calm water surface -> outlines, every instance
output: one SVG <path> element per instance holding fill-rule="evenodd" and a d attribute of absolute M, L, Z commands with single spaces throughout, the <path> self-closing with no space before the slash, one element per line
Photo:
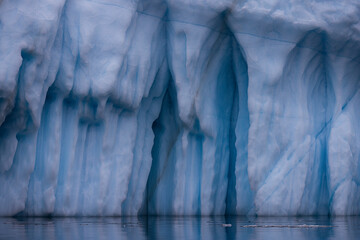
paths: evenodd
<path fill-rule="evenodd" d="M 360 217 L 337 217 L 333 218 L 323 217 L 295 217 L 291 218 L 287 217 L 225 217 L 121 217 L 117 218 L 0 218 L 0 239 L 62 239 L 66 240 L 71 239 L 134 239 L 138 240 L 145 239 L 204 239 L 208 240 L 231 239 L 255 240 L 260 239 L 310 239 L 314 240 L 319 239 L 360 239 Z"/>

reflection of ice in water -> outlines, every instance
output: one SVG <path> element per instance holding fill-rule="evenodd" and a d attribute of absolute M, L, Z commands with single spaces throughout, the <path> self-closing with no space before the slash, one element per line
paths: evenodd
<path fill-rule="evenodd" d="M 360 217 L 338 217 L 334 218 L 322 217 L 266 217 L 268 218 L 225 217 L 129 217 L 107 218 L 4 218 L 0 218 L 0 239 L 51 239 L 133 239 L 139 240 L 144 239 L 242 239 L 248 240 L 267 239 L 291 239 L 295 240 L 302 239 L 357 239 L 360 234 Z"/>
<path fill-rule="evenodd" d="M 335 226 L 325 225 L 308 225 L 305 224 L 301 225 L 244 225 L 239 227 L 248 228 L 328 228 L 333 227 Z"/>

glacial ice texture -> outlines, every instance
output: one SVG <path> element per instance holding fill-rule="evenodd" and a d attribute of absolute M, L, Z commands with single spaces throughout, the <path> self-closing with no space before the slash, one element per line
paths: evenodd
<path fill-rule="evenodd" d="M 356 0 L 337 1 L 295 0 L 206 0 L 0 0 L 0 216 L 110 216 L 148 214 L 173 215 L 213 215 L 217 214 L 260 215 L 341 215 L 360 214 L 360 2 Z"/>

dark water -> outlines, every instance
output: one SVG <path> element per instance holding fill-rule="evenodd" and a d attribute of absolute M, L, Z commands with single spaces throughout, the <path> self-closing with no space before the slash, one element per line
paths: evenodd
<path fill-rule="evenodd" d="M 138 240 L 145 239 L 205 239 L 209 240 L 230 239 L 250 239 L 254 240 L 261 239 L 285 239 L 289 240 L 304 239 L 360 239 L 360 217 L 338 217 L 334 218 L 322 217 L 295 217 L 291 218 L 285 217 L 254 217 L 250 218 L 242 217 L 120 217 L 118 218 L 0 218 L 0 239 L 62 239 L 66 240 L 71 239 L 134 239 Z"/>

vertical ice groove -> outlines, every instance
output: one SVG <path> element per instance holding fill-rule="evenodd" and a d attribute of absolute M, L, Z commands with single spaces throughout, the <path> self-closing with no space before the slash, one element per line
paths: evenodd
<path fill-rule="evenodd" d="M 153 124 L 152 127 L 155 136 L 152 151 L 152 165 L 147 184 L 147 213 L 152 215 L 156 214 L 163 215 L 168 215 L 176 212 L 173 209 L 171 204 L 173 200 L 175 181 L 173 173 L 175 169 L 175 159 L 174 155 L 176 151 L 174 147 L 180 133 L 180 124 L 177 109 L 177 105 L 175 95 L 175 88 L 171 82 L 170 82 L 162 104 L 160 115 Z M 166 195 L 161 193 L 166 192 Z"/>
<path fill-rule="evenodd" d="M 36 153 L 35 168 L 30 180 L 27 196 L 26 211 L 28 215 L 45 215 L 50 214 L 54 211 L 55 201 L 55 195 L 59 169 L 60 155 L 60 141 L 62 132 L 61 125 L 61 121 L 57 120 L 62 118 L 62 98 L 57 94 L 49 94 L 45 102 L 44 108 L 42 112 L 42 118 L 40 128 L 38 134 L 36 147 L 37 147 Z"/>
<path fill-rule="evenodd" d="M 237 200 L 236 194 L 237 192 L 235 187 L 236 183 L 235 166 L 237 154 L 237 149 L 235 145 L 236 139 L 235 128 L 238 120 L 239 112 L 239 100 L 238 87 L 236 83 L 235 88 L 232 110 L 231 113 L 231 118 L 229 132 L 229 152 L 230 150 L 229 162 L 228 175 L 227 173 L 228 182 L 226 198 L 226 208 L 225 213 L 229 215 L 234 215 L 236 211 L 235 211 Z M 247 137 L 246 142 L 247 144 Z"/>
<path fill-rule="evenodd" d="M 253 208 L 253 193 L 250 187 L 248 172 L 248 164 L 247 160 L 248 156 L 248 134 L 250 122 L 249 121 L 248 96 L 248 87 L 249 83 L 248 68 L 246 60 L 246 56 L 244 56 L 244 51 L 234 37 L 232 44 L 233 50 L 233 54 L 232 58 L 233 64 L 233 70 L 236 80 L 236 84 L 234 102 L 234 108 L 235 112 L 232 114 L 237 114 L 236 118 L 236 122 L 234 123 L 233 136 L 235 139 L 235 146 L 236 154 L 233 158 L 234 164 L 234 179 L 229 179 L 229 181 L 235 183 L 235 191 L 234 202 L 231 211 L 227 212 L 229 214 L 238 214 L 243 215 L 250 214 Z"/>

